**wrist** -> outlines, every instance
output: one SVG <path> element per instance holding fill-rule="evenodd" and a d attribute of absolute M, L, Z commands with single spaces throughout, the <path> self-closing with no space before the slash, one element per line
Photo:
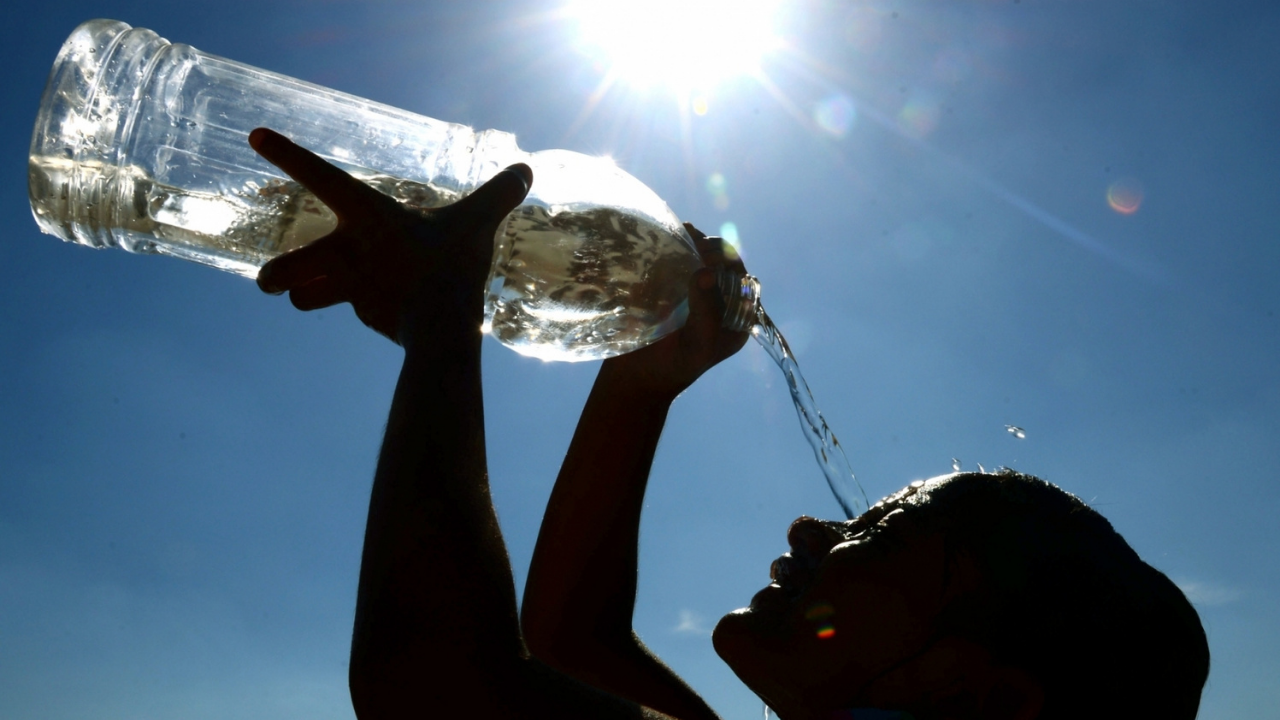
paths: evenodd
<path fill-rule="evenodd" d="M 448 303 L 438 304 L 420 296 L 405 304 L 399 313 L 394 340 L 407 352 L 431 351 L 451 355 L 473 345 L 478 349 L 482 340 L 483 311 L 469 312 L 465 308 L 451 307 Z"/>
<path fill-rule="evenodd" d="M 629 396 L 634 402 L 648 404 L 669 406 L 691 383 L 680 383 L 656 375 L 648 370 L 644 363 L 637 358 L 635 352 L 607 359 L 603 362 L 596 382 L 606 384 L 616 394 Z"/>

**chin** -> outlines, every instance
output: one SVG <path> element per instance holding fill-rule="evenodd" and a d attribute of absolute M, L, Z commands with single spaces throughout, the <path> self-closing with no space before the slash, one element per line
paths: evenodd
<path fill-rule="evenodd" d="M 721 658 L 733 668 L 734 659 L 740 657 L 748 649 L 749 642 L 746 631 L 744 615 L 749 612 L 745 607 L 727 614 L 718 621 L 711 634 L 714 649 Z"/>
<path fill-rule="evenodd" d="M 760 620 L 755 609 L 743 608 L 723 616 L 712 632 L 713 647 L 738 678 L 773 709 L 792 706 L 788 694 L 780 688 L 778 682 L 782 675 L 777 666 L 779 655 L 770 650 L 767 634 L 761 632 Z"/>

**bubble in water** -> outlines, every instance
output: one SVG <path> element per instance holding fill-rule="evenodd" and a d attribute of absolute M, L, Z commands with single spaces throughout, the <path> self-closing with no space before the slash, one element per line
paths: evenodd
<path fill-rule="evenodd" d="M 1013 425 L 1006 425 L 1005 428 L 1008 433 L 1017 439 L 1025 439 L 1026 435 L 1025 431 L 1023 428 Z"/>
<path fill-rule="evenodd" d="M 951 458 L 951 465 L 953 472 L 961 472 L 961 461 L 956 458 Z"/>

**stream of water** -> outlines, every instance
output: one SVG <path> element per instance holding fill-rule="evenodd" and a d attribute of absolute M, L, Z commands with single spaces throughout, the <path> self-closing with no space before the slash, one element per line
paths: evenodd
<path fill-rule="evenodd" d="M 866 494 L 856 479 L 842 446 L 829 427 L 818 407 L 795 358 L 785 339 L 761 305 L 756 305 L 756 323 L 751 329 L 751 333 L 778 365 L 786 379 L 804 435 L 811 446 L 832 492 L 849 520 L 865 511 L 869 504 Z"/>

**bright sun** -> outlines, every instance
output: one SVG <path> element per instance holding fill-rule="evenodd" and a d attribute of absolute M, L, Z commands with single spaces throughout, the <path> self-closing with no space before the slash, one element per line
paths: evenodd
<path fill-rule="evenodd" d="M 641 86 L 663 85 L 679 91 L 704 90 L 727 78 L 756 72 L 764 55 L 779 45 L 774 26 L 780 0 L 573 0 L 567 7 L 569 15 L 577 21 L 580 41 L 594 54 L 602 55 L 617 79 Z"/>

